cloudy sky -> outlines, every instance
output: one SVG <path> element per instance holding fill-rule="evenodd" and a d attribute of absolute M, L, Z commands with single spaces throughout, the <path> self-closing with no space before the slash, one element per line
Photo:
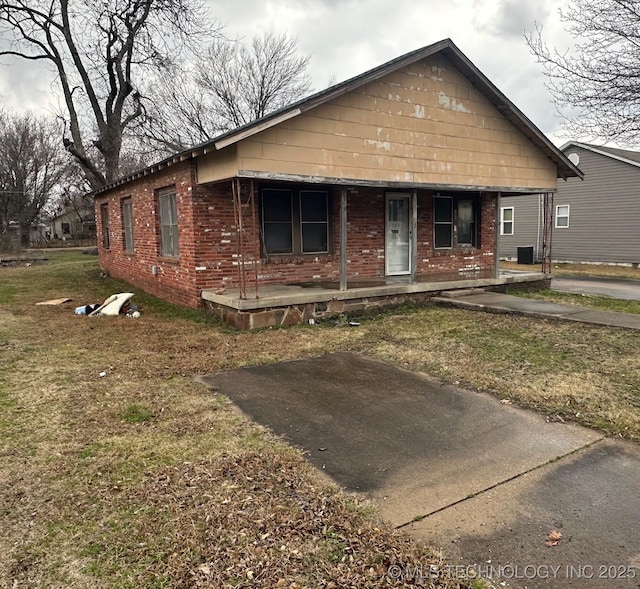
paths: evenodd
<path fill-rule="evenodd" d="M 226 34 L 231 37 L 239 36 L 249 39 L 254 35 L 269 31 L 297 37 L 300 51 L 311 54 L 310 71 L 316 91 L 324 88 L 330 80 L 341 81 L 407 52 L 449 37 L 485 75 L 544 132 L 559 145 L 566 141 L 558 132 L 558 119 L 544 84 L 542 69 L 530 53 L 524 39 L 524 33 L 533 30 L 537 24 L 544 26 L 544 38 L 551 45 L 566 47 L 569 40 L 559 19 L 558 10 L 565 2 L 557 0 L 208 0 L 212 14 L 225 25 Z M 11 63 L 5 60 L 0 66 L 0 100 L 16 110 L 31 109 L 42 111 L 54 103 L 51 79 L 31 63 L 19 62 Z"/>

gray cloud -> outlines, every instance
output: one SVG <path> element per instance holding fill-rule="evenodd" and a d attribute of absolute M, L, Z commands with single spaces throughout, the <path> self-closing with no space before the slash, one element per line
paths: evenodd
<path fill-rule="evenodd" d="M 238 2 L 223 0 L 208 0 L 212 16 L 225 25 L 227 36 L 248 38 L 268 31 L 297 37 L 301 51 L 312 54 L 310 72 L 316 89 L 322 89 L 332 77 L 339 81 L 355 75 L 416 48 L 450 37 L 491 80 L 545 132 L 553 133 L 557 122 L 551 114 L 553 110 L 541 70 L 527 49 L 522 35 L 523 31 L 531 29 L 536 21 L 542 23 L 551 36 L 563 33 L 557 22 L 557 7 L 563 0 L 454 0 L 444 3 L 440 0 L 302 0 L 245 0 Z M 36 65 L 21 61 L 0 67 L 0 94 L 4 102 L 18 108 L 39 106 L 44 109 L 51 100 L 52 77 Z"/>

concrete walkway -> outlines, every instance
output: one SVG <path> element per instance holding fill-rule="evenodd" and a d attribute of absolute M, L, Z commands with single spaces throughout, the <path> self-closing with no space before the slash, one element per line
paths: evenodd
<path fill-rule="evenodd" d="M 503 404 L 491 396 L 454 387 L 416 373 L 350 353 L 339 353 L 317 358 L 245 368 L 202 378 L 213 390 L 228 397 L 242 412 L 306 452 L 310 461 L 346 489 L 364 493 L 377 502 L 383 518 L 441 550 L 460 576 L 473 575 L 475 570 L 490 578 L 496 587 L 535 588 L 542 587 L 637 588 L 640 577 L 640 449 L 634 444 L 605 439 L 601 433 L 574 425 L 547 422 L 543 416 Z M 557 546 L 547 547 L 544 542 L 552 529 L 563 533 Z"/>
<path fill-rule="evenodd" d="M 558 304 L 553 302 L 497 293 L 467 290 L 465 291 L 452 291 L 430 299 L 435 303 L 445 305 L 499 313 L 513 313 L 587 323 L 640 330 L 640 315 L 598 310 L 570 305 Z"/>
<path fill-rule="evenodd" d="M 553 278 L 551 284 L 551 289 L 556 291 L 577 294 L 596 295 L 609 297 L 626 300 L 640 300 L 640 281 L 636 280 L 626 280 L 610 278 L 583 276 L 570 277 Z"/>

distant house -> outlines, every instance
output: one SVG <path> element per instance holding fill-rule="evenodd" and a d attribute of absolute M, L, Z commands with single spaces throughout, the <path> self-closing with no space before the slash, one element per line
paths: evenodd
<path fill-rule="evenodd" d="M 16 251 L 25 246 L 24 230 L 18 221 L 13 220 L 8 222 L 5 232 L 0 231 L 0 251 Z M 47 225 L 36 220 L 29 228 L 28 233 L 28 244 L 34 246 L 42 244 L 46 242 L 46 236 L 48 229 Z"/>
<path fill-rule="evenodd" d="M 95 239 L 96 235 L 95 208 L 91 205 L 83 205 L 77 206 L 68 205 L 50 220 L 49 233 L 49 239 L 56 241 L 78 241 Z"/>
<path fill-rule="evenodd" d="M 535 195 L 555 192 L 558 178 L 580 176 L 580 171 L 448 39 L 407 54 L 256 121 L 116 181 L 95 194 L 100 265 L 106 271 L 160 297 L 183 305 L 210 307 L 238 329 L 285 324 L 409 301 L 420 301 L 437 291 L 481 285 L 498 287 L 517 278 L 499 275 L 496 254 L 496 227 L 500 199 L 512 194 Z"/>
<path fill-rule="evenodd" d="M 558 262 L 582 262 L 624 264 L 640 264 L 640 152 L 593 145 L 571 141 L 560 149 L 584 174 L 584 180 L 570 178 L 565 182 L 560 182 L 554 198 L 553 217 L 552 258 Z M 503 199 L 500 214 L 501 223 L 499 252 L 502 258 L 516 259 L 519 247 L 533 247 L 536 258 L 542 247 L 542 197 L 537 198 L 515 196 Z"/>

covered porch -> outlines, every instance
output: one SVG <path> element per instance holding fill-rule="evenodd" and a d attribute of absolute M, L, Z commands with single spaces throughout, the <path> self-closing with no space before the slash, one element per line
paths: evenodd
<path fill-rule="evenodd" d="M 495 276 L 493 272 L 481 271 L 464 275 L 452 273 L 417 275 L 414 281 L 409 277 L 361 278 L 348 280 L 345 288 L 340 288 L 339 282 L 318 281 L 289 284 L 271 284 L 262 286 L 257 296 L 255 292 L 243 296 L 237 287 L 220 292 L 213 290 L 202 290 L 201 297 L 206 308 L 219 315 L 222 320 L 239 329 L 251 329 L 293 324 L 325 319 L 343 314 L 352 315 L 379 310 L 385 307 L 423 303 L 445 291 L 459 291 L 471 289 L 484 289 L 500 291 L 511 285 L 520 285 L 524 287 L 548 287 L 552 276 L 541 271 L 521 272 L 504 270 Z"/>

